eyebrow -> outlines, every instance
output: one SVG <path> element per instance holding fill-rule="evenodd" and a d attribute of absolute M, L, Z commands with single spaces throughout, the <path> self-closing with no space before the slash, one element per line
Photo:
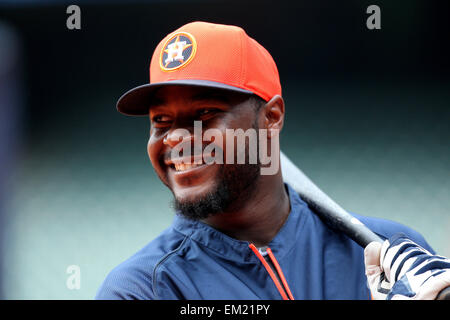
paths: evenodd
<path fill-rule="evenodd" d="M 153 97 L 150 102 L 149 105 L 149 109 L 151 108 L 160 107 L 164 105 L 164 100 L 159 98 Z"/>

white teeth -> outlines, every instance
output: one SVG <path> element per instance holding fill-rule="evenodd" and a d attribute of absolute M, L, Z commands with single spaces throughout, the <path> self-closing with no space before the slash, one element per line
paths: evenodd
<path fill-rule="evenodd" d="M 190 164 L 181 163 L 177 164 L 174 164 L 176 171 L 182 171 L 186 170 L 199 166 L 199 164 L 193 164 L 195 163 Z"/>

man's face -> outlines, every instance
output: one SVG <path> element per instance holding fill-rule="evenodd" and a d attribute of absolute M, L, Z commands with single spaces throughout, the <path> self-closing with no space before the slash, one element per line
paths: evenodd
<path fill-rule="evenodd" d="M 249 164 L 246 157 L 246 164 L 239 164 L 235 161 L 231 164 L 224 163 L 226 158 L 226 129 L 258 129 L 258 117 L 254 104 L 248 95 L 215 89 L 199 87 L 179 86 L 167 86 L 159 89 L 155 94 L 149 112 L 151 127 L 148 148 L 149 157 L 156 172 L 161 180 L 174 193 L 175 207 L 181 214 L 194 219 L 203 219 L 213 214 L 222 213 L 245 195 L 249 195 L 257 181 L 260 171 L 259 164 Z M 215 141 L 202 141 L 202 137 L 195 137 L 194 121 L 201 121 L 202 133 L 209 129 L 215 129 L 223 139 L 218 139 L 216 147 L 223 152 L 223 164 L 217 163 L 205 163 L 204 159 L 215 154 L 207 154 L 205 147 L 209 145 L 208 150 L 212 150 L 211 146 Z M 188 158 L 181 153 L 172 151 L 179 149 L 181 141 L 191 144 L 192 155 Z M 188 134 L 181 138 L 175 134 L 180 129 L 184 129 Z M 194 140 L 201 141 L 201 150 L 194 150 Z M 199 161 L 200 158 L 202 163 L 193 165 L 193 161 Z M 180 164 L 181 160 L 190 164 Z M 233 154 L 237 157 L 236 148 Z"/>

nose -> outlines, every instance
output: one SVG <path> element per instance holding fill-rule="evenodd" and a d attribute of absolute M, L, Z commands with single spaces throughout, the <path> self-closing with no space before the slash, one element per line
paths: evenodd
<path fill-rule="evenodd" d="M 177 146 L 180 142 L 186 143 L 194 140 L 194 136 L 193 133 L 188 130 L 184 128 L 177 128 L 171 130 L 167 132 L 163 139 L 163 143 L 171 148 L 173 148 Z"/>

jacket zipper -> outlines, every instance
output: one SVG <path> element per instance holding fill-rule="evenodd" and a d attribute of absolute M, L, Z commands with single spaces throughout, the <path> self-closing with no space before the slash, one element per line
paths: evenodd
<path fill-rule="evenodd" d="M 287 282 L 285 278 L 281 268 L 273 254 L 272 250 L 268 247 L 267 252 L 271 261 L 274 266 L 277 273 L 282 283 L 281 284 L 274 272 L 268 263 L 256 247 L 252 243 L 248 245 L 250 248 L 262 263 L 275 285 L 280 294 L 284 300 L 295 300 L 291 292 Z"/>

